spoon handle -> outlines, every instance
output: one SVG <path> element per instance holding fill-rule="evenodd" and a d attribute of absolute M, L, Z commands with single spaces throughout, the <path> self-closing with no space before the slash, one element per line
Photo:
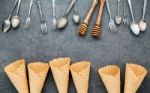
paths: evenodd
<path fill-rule="evenodd" d="M 99 11 L 97 18 L 96 24 L 99 25 L 100 25 L 101 19 L 102 14 L 105 2 L 105 0 L 101 0 L 101 3 Z"/>
<path fill-rule="evenodd" d="M 19 13 L 20 5 L 22 0 L 18 0 L 18 3 L 16 15 L 20 14 Z"/>
<path fill-rule="evenodd" d="M 75 3 L 77 0 L 72 0 L 71 4 L 70 5 L 67 10 L 66 15 L 67 16 Z"/>
<path fill-rule="evenodd" d="M 121 10 L 120 11 L 121 6 L 121 0 L 118 0 L 118 7 L 117 14 L 119 17 Z"/>
<path fill-rule="evenodd" d="M 132 7 L 132 5 L 131 0 L 127 0 L 128 2 L 128 3 L 130 10 L 132 18 L 132 21 L 135 21 L 134 18 Z"/>
<path fill-rule="evenodd" d="M 14 12 L 18 2 L 18 0 L 16 0 L 15 3 L 15 4 L 11 13 L 8 18 L 10 21 L 10 19 L 12 16 Z"/>
<path fill-rule="evenodd" d="M 147 4 L 147 0 L 144 0 L 143 13 L 142 19 L 144 20 L 146 10 Z"/>
<path fill-rule="evenodd" d="M 92 5 L 84 21 L 84 23 L 88 24 L 92 15 L 92 14 L 96 7 L 98 3 L 98 0 L 94 0 Z"/>

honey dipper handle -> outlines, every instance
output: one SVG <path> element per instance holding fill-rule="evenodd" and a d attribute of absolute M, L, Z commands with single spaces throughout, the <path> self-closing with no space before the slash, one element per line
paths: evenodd
<path fill-rule="evenodd" d="M 99 11 L 96 22 L 97 25 L 100 25 L 101 21 L 101 18 L 103 10 L 105 4 L 105 0 L 101 0 L 101 3 Z"/>
<path fill-rule="evenodd" d="M 88 24 L 92 14 L 98 3 L 98 0 L 94 0 L 92 5 L 84 21 L 84 23 Z"/>

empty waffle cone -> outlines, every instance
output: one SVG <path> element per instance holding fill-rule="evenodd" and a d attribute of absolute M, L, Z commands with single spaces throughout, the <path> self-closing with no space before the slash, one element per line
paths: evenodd
<path fill-rule="evenodd" d="M 112 65 L 107 66 L 103 67 L 98 70 L 100 77 L 101 77 L 104 84 L 108 92 L 109 93 L 120 93 L 120 68 L 118 66 Z"/>
<path fill-rule="evenodd" d="M 19 60 L 18 60 L 8 65 L 4 68 L 4 70 L 11 81 L 15 87 L 17 89 L 18 93 L 29 93 L 27 79 L 26 75 L 25 60 L 23 59 Z"/>
<path fill-rule="evenodd" d="M 29 79 L 30 89 L 30 93 L 41 93 L 45 80 L 49 69 L 49 65 L 47 63 L 37 62 L 33 62 L 35 63 L 30 63 L 28 66 Z"/>
<path fill-rule="evenodd" d="M 55 81 L 57 88 L 59 93 L 68 93 L 68 89 L 69 75 L 70 60 L 70 58 L 66 58 L 68 57 L 64 58 L 61 58 L 55 59 L 49 62 L 50 67 Z"/>
<path fill-rule="evenodd" d="M 147 70 L 143 67 L 139 65 L 135 64 L 126 64 L 125 82 L 124 93 L 136 93 L 136 92 L 140 86 L 147 73 Z"/>
<path fill-rule="evenodd" d="M 101 27 L 99 25 L 95 25 L 92 29 L 92 35 L 93 37 L 97 37 L 101 36 Z"/>
<path fill-rule="evenodd" d="M 89 80 L 90 70 L 90 62 L 86 61 L 81 61 L 83 62 L 77 62 L 79 63 L 72 64 L 70 68 L 73 79 L 77 92 L 78 93 L 88 93 Z"/>
<path fill-rule="evenodd" d="M 81 23 L 78 29 L 78 33 L 83 36 L 84 35 L 86 34 L 87 30 L 87 24 L 85 23 Z"/>

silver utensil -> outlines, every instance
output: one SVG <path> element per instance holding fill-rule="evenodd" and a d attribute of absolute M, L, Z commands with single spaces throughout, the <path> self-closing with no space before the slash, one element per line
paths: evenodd
<path fill-rule="evenodd" d="M 35 0 L 31 0 L 30 3 L 30 5 L 27 18 L 25 24 L 24 28 L 27 30 L 28 30 L 30 23 L 31 10 L 32 9 L 33 1 Z"/>
<path fill-rule="evenodd" d="M 8 32 L 9 28 L 10 30 L 11 24 L 10 20 L 13 14 L 13 12 L 14 12 L 17 5 L 18 0 L 16 0 L 12 11 L 8 18 L 7 19 L 3 21 L 2 26 L 2 30 L 4 33 Z"/>
<path fill-rule="evenodd" d="M 134 18 L 132 7 L 132 5 L 131 0 L 127 0 L 128 2 L 128 3 L 130 10 L 132 18 L 132 21 L 130 25 L 130 28 L 133 33 L 133 34 L 138 35 L 140 34 L 140 29 Z"/>
<path fill-rule="evenodd" d="M 77 1 L 74 5 L 74 10 L 73 19 L 74 23 L 78 24 L 80 21 L 80 17 L 78 13 L 77 6 Z"/>
<path fill-rule="evenodd" d="M 145 16 L 146 9 L 147 5 L 147 0 L 144 0 L 143 10 L 143 14 L 142 18 L 139 23 L 139 26 L 141 31 L 145 31 L 147 26 L 147 24 L 144 18 Z"/>
<path fill-rule="evenodd" d="M 52 0 L 52 4 L 53 14 L 53 29 L 56 29 L 57 22 L 56 18 L 55 5 L 55 0 Z"/>
<path fill-rule="evenodd" d="M 123 11 L 123 21 L 122 19 L 123 23 L 123 24 L 127 24 L 128 26 L 129 22 L 128 17 L 126 11 L 126 4 L 125 0 L 124 1 L 124 5 L 123 8 L 124 6 Z"/>
<path fill-rule="evenodd" d="M 106 0 L 106 4 L 109 15 L 109 27 L 111 32 L 117 32 L 118 31 L 116 27 L 113 19 L 110 11 L 109 2 L 110 1 Z"/>
<path fill-rule="evenodd" d="M 57 28 L 63 28 L 67 25 L 68 21 L 67 17 L 70 11 L 77 0 L 72 0 L 72 1 L 67 10 L 67 11 L 63 17 L 58 20 L 57 24 Z"/>
<path fill-rule="evenodd" d="M 20 6 L 22 0 L 18 0 L 18 4 L 15 16 L 12 17 L 11 22 L 13 28 L 17 28 L 19 26 L 20 22 L 19 12 Z"/>
<path fill-rule="evenodd" d="M 41 3 L 40 0 L 37 0 L 36 3 L 38 7 L 39 15 L 40 13 L 41 25 L 41 30 L 43 34 L 47 34 L 48 33 L 47 29 L 47 25 L 42 13 Z"/>
<path fill-rule="evenodd" d="M 120 12 L 121 14 L 121 9 L 120 11 L 121 7 L 121 0 L 118 0 L 118 4 L 117 15 L 115 18 L 115 22 L 119 25 L 121 23 L 122 19 Z"/>

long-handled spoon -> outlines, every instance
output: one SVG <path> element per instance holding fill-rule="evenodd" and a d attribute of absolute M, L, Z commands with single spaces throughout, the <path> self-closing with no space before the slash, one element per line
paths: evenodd
<path fill-rule="evenodd" d="M 27 31 L 28 30 L 30 23 L 31 10 L 32 9 L 33 1 L 35 0 L 31 0 L 30 3 L 29 11 L 28 12 L 28 16 L 26 20 L 26 22 L 24 27 Z"/>
<path fill-rule="evenodd" d="M 128 2 L 128 3 L 130 10 L 132 18 L 132 21 L 130 25 L 130 28 L 133 33 L 133 34 L 138 35 L 140 34 L 140 29 L 134 18 L 132 7 L 132 5 L 131 0 L 127 0 Z"/>
<path fill-rule="evenodd" d="M 101 3 L 99 11 L 95 25 L 92 30 L 92 36 L 97 37 L 101 36 L 101 19 L 104 6 L 105 2 L 105 0 L 101 0 Z"/>
<path fill-rule="evenodd" d="M 80 17 L 78 13 L 77 6 L 77 1 L 74 5 L 74 10 L 73 19 L 74 23 L 78 24 L 80 21 Z"/>
<path fill-rule="evenodd" d="M 10 20 L 13 14 L 13 12 L 14 12 L 17 5 L 18 0 L 16 0 L 15 3 L 15 4 L 11 13 L 7 19 L 3 21 L 2 26 L 2 30 L 4 33 L 8 32 L 9 28 L 10 30 L 11 24 Z"/>
<path fill-rule="evenodd" d="M 147 24 L 144 18 L 145 16 L 146 9 L 147 5 L 147 0 L 144 0 L 143 10 L 143 14 L 142 18 L 139 23 L 139 26 L 141 31 L 145 31 L 147 26 Z"/>
<path fill-rule="evenodd" d="M 121 23 L 122 19 L 120 12 L 122 11 L 120 11 L 121 5 L 121 0 L 118 0 L 118 7 L 117 16 L 115 18 L 115 22 L 119 25 Z"/>
<path fill-rule="evenodd" d="M 87 27 L 91 18 L 92 14 L 96 7 L 98 3 L 98 0 L 93 0 L 93 3 L 89 11 L 86 16 L 84 22 L 83 20 L 83 24 L 82 22 L 78 28 L 78 33 L 83 36 L 84 35 L 85 35 L 87 31 Z"/>
<path fill-rule="evenodd" d="M 13 28 L 17 28 L 19 26 L 20 22 L 19 12 L 20 6 L 22 0 L 18 0 L 18 4 L 15 16 L 12 17 L 11 22 Z"/>
<path fill-rule="evenodd" d="M 43 34 L 47 34 L 48 33 L 47 29 L 47 25 L 42 13 L 42 9 L 40 0 L 37 0 L 36 3 L 38 7 L 39 15 L 40 13 L 41 25 L 41 30 Z"/>
<path fill-rule="evenodd" d="M 52 0 L 52 4 L 53 14 L 53 29 L 56 29 L 57 23 L 56 17 L 55 6 L 55 0 Z"/>
<path fill-rule="evenodd" d="M 57 21 L 57 28 L 63 28 L 67 25 L 68 21 L 67 17 L 74 4 L 75 4 L 77 0 L 72 0 L 72 1 L 69 7 L 68 7 L 67 11 L 64 16 Z"/>

